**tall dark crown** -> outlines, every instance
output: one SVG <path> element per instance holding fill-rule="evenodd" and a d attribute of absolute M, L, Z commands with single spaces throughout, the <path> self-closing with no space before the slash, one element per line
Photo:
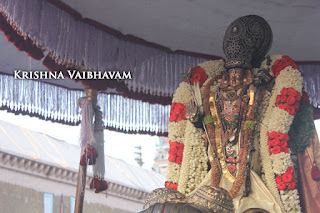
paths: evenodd
<path fill-rule="evenodd" d="M 247 15 L 239 18 L 232 22 L 227 29 L 224 37 L 223 46 L 224 51 L 227 60 L 225 65 L 227 69 L 232 68 L 238 67 L 246 69 L 246 68 L 259 67 L 261 62 L 264 58 L 271 47 L 272 41 L 272 31 L 269 25 L 266 20 L 259 16 L 255 15 Z"/>

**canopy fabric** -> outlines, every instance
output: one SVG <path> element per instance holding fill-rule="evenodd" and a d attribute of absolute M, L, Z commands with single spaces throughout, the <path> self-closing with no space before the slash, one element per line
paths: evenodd
<path fill-rule="evenodd" d="M 3 21 L 11 24 L 4 26 L 6 35 L 17 47 L 21 49 L 20 36 L 29 38 L 36 44 L 37 48 L 32 46 L 31 50 L 27 49 L 27 52 L 36 59 L 41 59 L 39 49 L 43 49 L 49 53 L 44 59 L 43 64 L 50 70 L 63 70 L 67 69 L 96 70 L 104 71 L 108 70 L 125 71 L 132 71 L 132 80 L 129 80 L 124 83 L 107 80 L 95 81 L 96 82 L 83 80 L 84 84 L 94 89 L 103 90 L 110 88 L 116 88 L 126 96 L 139 99 L 143 99 L 140 95 L 141 92 L 147 96 L 158 96 L 157 98 L 149 99 L 149 102 L 154 102 L 164 104 L 169 104 L 176 87 L 176 82 L 181 82 L 180 71 L 187 71 L 189 66 L 193 66 L 209 58 L 204 58 L 200 55 L 196 57 L 173 52 L 166 48 L 155 45 L 145 45 L 149 42 L 141 42 L 144 44 L 140 44 L 129 40 L 138 40 L 119 35 L 115 36 L 111 30 L 107 30 L 94 24 L 88 24 L 76 15 L 68 13 L 61 9 L 44 0 L 9 0 L 0 0 Z M 11 26 L 13 30 L 8 30 Z M 216 57 L 210 56 L 210 58 L 218 58 Z M 165 86 L 161 85 L 165 82 Z"/>
<path fill-rule="evenodd" d="M 85 93 L 80 90 L 73 90 L 33 80 L 14 79 L 13 76 L 0 74 L 0 109 L 9 111 L 10 112 L 26 114 L 44 119 L 71 125 L 79 125 L 81 118 L 80 108 L 77 105 L 77 101 L 80 97 L 84 97 Z M 103 113 L 103 120 L 106 129 L 128 133 L 136 133 L 163 136 L 168 134 L 167 126 L 169 122 L 170 105 L 165 106 L 157 104 L 150 104 L 146 102 L 125 98 L 116 94 L 108 94 L 102 93 L 98 95 L 98 103 Z"/>
<path fill-rule="evenodd" d="M 34 80 L 16 79 L 10 75 L 0 74 L 0 109 L 9 111 L 10 112 L 26 114 L 44 119 L 71 125 L 79 125 L 81 118 L 80 109 L 77 105 L 77 100 L 86 94 L 81 90 L 74 90 Z M 116 94 L 99 93 L 98 98 L 98 103 L 103 113 L 103 118 L 106 129 L 128 133 L 135 133 L 165 136 L 168 134 L 168 127 L 170 111 L 170 105 L 151 104 L 137 100 L 129 99 Z M 312 66 L 308 68 L 309 65 L 300 65 L 299 68 L 303 70 L 304 82 L 304 86 L 316 110 L 314 119 L 319 119 L 320 115 L 319 108 L 320 104 L 319 99 L 320 89 L 319 85 L 320 77 L 314 69 L 320 69 L 320 65 L 317 67 Z"/>
<path fill-rule="evenodd" d="M 305 89 L 309 96 L 309 98 L 314 107 L 319 108 L 320 108 L 320 64 L 318 65 L 303 65 L 303 64 L 298 66 L 303 75 L 303 85 Z"/>
<path fill-rule="evenodd" d="M 142 100 L 151 103 L 170 104 L 171 98 L 181 79 L 180 72 L 185 72 L 191 67 L 206 60 L 220 58 L 213 55 L 207 55 L 181 51 L 172 51 L 168 48 L 133 36 L 126 36 L 116 30 L 106 26 L 105 18 L 99 19 L 93 13 L 93 9 L 89 6 L 88 10 L 84 10 L 81 6 L 88 6 L 81 0 L 77 6 L 73 1 L 45 0 L 0 0 L 0 6 L 4 22 L 8 23 L 4 30 L 8 38 L 21 49 L 21 37 L 29 38 L 23 43 L 29 42 L 27 52 L 35 58 L 43 58 L 39 50 L 47 54 L 42 63 L 51 70 L 81 69 L 88 70 L 111 70 L 132 71 L 132 80 L 122 81 L 83 81 L 84 84 L 93 88 L 103 90 L 110 88 L 114 88 L 125 97 Z M 275 50 L 284 42 L 291 51 L 291 46 L 301 46 L 297 42 L 287 45 L 287 41 L 277 37 L 279 33 L 279 27 L 270 14 L 264 14 L 276 24 L 275 34 Z M 211 43 L 215 52 L 222 56 L 221 39 L 224 31 L 220 28 L 228 23 L 222 22 L 222 25 L 218 25 L 219 35 L 213 34 L 221 40 L 215 39 Z M 309 55 L 311 60 L 315 60 L 315 54 L 293 52 L 299 59 L 305 60 L 304 55 Z M 299 18 L 299 21 L 293 23 L 303 26 L 302 21 L 313 24 L 312 20 L 306 20 Z M 303 5 L 297 4 L 298 10 L 304 13 L 308 12 Z M 311 49 L 315 53 L 319 50 L 317 41 Z M 221 15 L 220 21 L 231 19 Z M 319 7 L 315 2 L 310 2 L 310 6 Z M 201 32 L 196 31 L 194 35 L 201 37 Z M 102 3 L 95 0 L 93 4 L 97 6 Z M 155 11 L 155 6 L 149 6 L 150 11 Z M 76 7 L 81 13 L 72 8 L 66 4 Z M 119 3 L 115 3 L 114 7 L 119 9 Z M 208 46 L 206 38 L 202 45 Z M 100 13 L 102 9 L 98 8 L 96 12 Z M 296 59 L 289 51 L 288 55 Z M 314 17 L 313 12 L 307 15 Z M 181 2 L 182 8 L 187 6 Z M 32 40 L 36 45 L 29 44 Z M 177 16 L 183 16 L 178 11 Z M 301 43 L 307 43 L 305 38 Z M 292 14 L 291 9 L 286 12 Z M 137 22 L 137 29 L 141 26 Z M 197 5 L 200 10 L 203 6 Z M 12 27 L 11 32 L 7 28 Z M 220 48 L 214 48 L 217 44 Z M 221 1 L 216 4 L 221 5 Z M 191 25 L 189 30 L 193 30 Z M 318 32 L 312 34 L 316 36 Z M 105 4 L 100 6 L 104 8 Z M 288 29 L 293 30 L 290 26 Z"/>
<path fill-rule="evenodd" d="M 4 36 L 0 36 L 1 53 L 0 64 L 0 73 L 6 73 L 1 76 L 0 108 L 18 113 L 24 113 L 42 118 L 73 125 L 80 122 L 76 100 L 85 94 L 79 90 L 84 87 L 75 81 L 65 80 L 17 81 L 13 82 L 12 77 L 13 69 L 19 68 L 27 70 L 34 68 L 38 70 L 59 70 L 66 71 L 66 69 L 132 71 L 132 80 L 120 81 L 101 80 L 95 81 L 81 81 L 84 85 L 97 89 L 103 90 L 107 93 L 99 95 L 99 103 L 106 114 L 104 118 L 106 128 L 125 132 L 167 135 L 167 127 L 172 96 L 182 79 L 181 72 L 186 72 L 189 68 L 207 60 L 220 58 L 211 54 L 216 53 L 221 55 L 222 47 L 217 48 L 209 55 L 183 51 L 174 51 L 164 46 L 146 41 L 140 38 L 124 34 L 107 26 L 104 19 L 97 19 L 92 13 L 92 8 L 85 10 L 80 5 L 86 5 L 83 1 L 79 1 L 79 6 L 75 5 L 73 1 L 45 0 L 0 0 L 0 28 L 11 42 L 20 50 L 28 53 L 33 59 L 23 63 L 25 56 L 12 54 L 4 40 Z M 314 106 L 320 107 L 320 62 L 316 60 L 318 56 L 317 52 L 320 48 L 318 42 L 313 42 L 313 46 L 308 48 L 313 52 L 299 51 L 288 51 L 288 55 L 299 60 L 299 68 L 304 75 L 304 85 Z M 279 25 L 267 14 L 268 18 L 276 25 L 275 34 L 275 48 L 271 49 L 271 53 L 279 47 L 289 47 L 294 46 L 301 47 L 300 43 L 292 42 L 289 46 L 282 46 L 282 43 L 288 45 L 287 40 L 279 38 Z M 218 26 L 219 36 L 209 44 L 221 46 L 223 33 L 228 22 Z M 303 4 L 295 5 L 300 10 L 306 12 Z M 189 50 L 202 50 L 209 53 L 206 49 L 196 49 L 188 44 Z M 204 41 L 196 44 L 209 46 L 205 38 Z M 314 2 L 310 2 L 310 7 L 320 7 Z M 316 61 L 301 61 L 306 59 L 305 55 Z M 194 38 L 201 37 L 201 33 L 196 31 Z M 300 16 L 299 21 L 294 23 L 300 27 L 302 20 Z M 80 13 L 65 3 L 69 4 L 80 10 Z M 235 18 L 244 14 L 234 13 Z M 119 8 L 118 3 L 114 3 L 115 8 Z M 309 25 L 313 20 L 305 20 Z M 320 33 L 316 31 L 312 35 L 316 36 Z M 34 59 L 40 59 L 42 63 L 36 62 Z M 305 38 L 310 44 L 311 38 Z M 305 40 L 300 40 L 302 44 L 306 44 Z M 37 87 L 42 89 L 32 90 Z M 221 17 L 227 20 L 231 18 Z M 181 7 L 185 7 L 183 2 Z M 44 94 L 39 93 L 44 90 Z"/>

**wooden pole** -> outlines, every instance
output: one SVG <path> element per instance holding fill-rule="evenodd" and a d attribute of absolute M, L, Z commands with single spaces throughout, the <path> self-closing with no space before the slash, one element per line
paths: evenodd
<path fill-rule="evenodd" d="M 77 186 L 76 195 L 76 199 L 74 213 L 82 213 L 83 211 L 83 205 L 85 190 L 86 183 L 86 179 L 87 165 L 81 166 L 80 164 L 79 168 L 78 177 Z"/>
<path fill-rule="evenodd" d="M 83 211 L 83 207 L 85 191 L 86 181 L 87 165 L 81 166 L 79 163 L 79 168 L 77 184 L 76 197 L 74 213 L 82 213 Z M 92 105 L 94 109 L 97 105 L 97 92 L 91 89 L 86 89 L 85 92 L 86 92 L 86 96 L 88 99 L 92 104 Z"/>

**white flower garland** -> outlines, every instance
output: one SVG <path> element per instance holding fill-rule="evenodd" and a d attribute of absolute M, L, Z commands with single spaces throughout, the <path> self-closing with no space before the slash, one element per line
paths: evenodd
<path fill-rule="evenodd" d="M 171 141 L 174 141 L 185 144 L 184 143 L 185 137 L 184 139 L 184 134 L 180 134 L 185 131 L 186 126 L 187 122 L 187 120 L 182 120 L 178 122 L 170 122 L 168 125 L 168 130 L 169 128 L 168 135 L 168 136 Z"/>
<path fill-rule="evenodd" d="M 183 154 L 184 158 L 181 167 L 181 171 L 178 188 L 179 191 L 185 194 L 189 194 L 191 192 L 201 183 L 207 173 L 207 166 L 208 158 L 206 154 L 206 149 L 203 141 L 201 137 L 203 133 L 203 130 L 195 127 L 189 120 L 185 130 L 185 145 Z"/>
<path fill-rule="evenodd" d="M 187 120 L 180 120 L 182 121 L 174 122 L 169 122 L 168 129 L 168 136 L 170 140 L 174 142 L 178 142 L 184 144 L 185 139 L 184 136 L 184 132 L 186 128 Z M 189 101 L 193 99 L 193 97 L 191 93 L 189 84 L 185 82 L 181 82 L 173 97 L 172 103 L 181 103 L 185 105 L 190 102 Z M 180 172 L 181 165 L 178 164 L 174 162 L 169 162 L 168 169 L 167 177 L 167 181 L 174 183 L 178 183 L 179 182 Z"/>
<path fill-rule="evenodd" d="M 173 183 L 178 183 L 178 190 L 184 193 L 188 193 L 192 191 L 195 187 L 201 183 L 207 172 L 207 163 L 208 159 L 201 137 L 203 131 L 194 127 L 188 120 L 182 120 L 178 122 L 170 122 L 168 126 L 168 136 L 171 141 L 175 141 L 184 144 L 183 160 L 181 166 L 173 162 L 169 162 L 167 180 Z M 221 60 L 206 61 L 198 65 L 205 70 L 205 72 L 208 76 L 207 83 L 210 78 L 220 74 L 225 71 L 224 62 L 221 58 Z M 172 102 L 185 104 L 186 106 L 193 98 L 192 94 L 190 90 L 190 85 L 186 82 L 181 82 L 173 97 Z M 197 136 L 195 137 L 196 132 Z"/>
<path fill-rule="evenodd" d="M 280 95 L 283 88 L 292 88 L 301 93 L 302 91 L 302 77 L 299 71 L 289 66 L 280 72 L 279 76 L 276 78 L 275 85 L 273 89 L 269 104 L 262 122 L 260 134 L 260 150 L 262 165 L 265 176 L 266 184 L 280 206 L 283 212 L 300 212 L 301 208 L 299 204 L 298 190 L 291 190 L 281 191 L 281 196 L 280 196 L 275 177 L 275 175 L 282 175 L 289 166 L 293 165 L 291 158 L 289 153 L 269 154 L 268 137 L 267 133 L 274 131 L 286 134 L 288 133 L 294 117 L 287 112 L 275 106 L 277 95 Z M 281 59 L 283 56 L 276 56 L 271 57 L 272 61 L 270 68 L 274 64 L 275 60 Z M 262 64 L 266 66 L 266 60 Z"/>
<path fill-rule="evenodd" d="M 190 90 L 190 85 L 186 82 L 181 82 L 176 92 L 173 96 L 172 102 L 178 103 L 179 102 L 185 105 L 189 103 L 193 98 L 192 94 Z"/>
<path fill-rule="evenodd" d="M 178 183 L 180 174 L 180 165 L 176 163 L 172 162 L 169 162 L 168 169 L 167 180 L 174 183 Z"/>

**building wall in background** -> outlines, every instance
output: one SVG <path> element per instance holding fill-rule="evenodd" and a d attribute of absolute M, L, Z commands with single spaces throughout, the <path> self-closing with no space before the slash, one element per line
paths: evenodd
<path fill-rule="evenodd" d="M 44 211 L 43 193 L 32 189 L 16 185 L 0 182 L 0 209 L 2 213 L 43 213 Z M 105 213 L 129 213 L 129 211 L 125 211 L 120 209 L 112 208 L 104 205 L 84 202 L 84 212 Z M 60 209 L 61 201 L 61 196 L 53 196 L 53 213 L 61 213 Z M 70 196 L 63 196 L 63 213 L 70 213 Z"/>

